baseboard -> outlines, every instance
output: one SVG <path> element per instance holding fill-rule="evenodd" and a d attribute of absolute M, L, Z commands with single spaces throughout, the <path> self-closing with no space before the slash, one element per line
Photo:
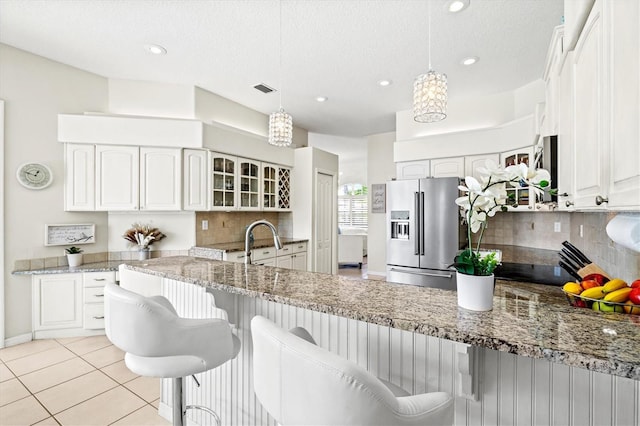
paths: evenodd
<path fill-rule="evenodd" d="M 23 334 L 9 338 L 5 339 L 4 343 L 4 347 L 8 347 L 13 346 L 20 344 L 29 342 L 33 340 L 33 336 L 32 333 L 25 333 L 27 334 Z"/>
<path fill-rule="evenodd" d="M 158 412 L 159 416 L 163 417 L 165 419 L 170 422 L 172 422 L 172 407 L 161 401 L 159 403 Z"/>
<path fill-rule="evenodd" d="M 386 270 L 385 272 L 381 272 L 368 270 L 367 273 L 368 276 L 375 276 L 376 278 L 385 279 L 386 277 Z"/>

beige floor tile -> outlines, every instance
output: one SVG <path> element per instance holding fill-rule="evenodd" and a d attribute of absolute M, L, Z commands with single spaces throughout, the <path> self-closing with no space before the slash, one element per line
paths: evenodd
<path fill-rule="evenodd" d="M 34 394 L 43 390 L 83 375 L 96 369 L 85 361 L 77 357 L 71 359 L 49 367 L 38 370 L 20 377 L 23 384 L 28 388 L 30 392 Z"/>
<path fill-rule="evenodd" d="M 31 425 L 50 416 L 32 395 L 5 406 L 0 411 L 0 425 Z"/>
<path fill-rule="evenodd" d="M 60 338 L 56 338 L 55 340 L 59 343 L 63 345 L 67 345 L 71 343 L 76 342 L 85 338 L 87 337 L 85 336 L 74 336 L 76 337 Z"/>
<path fill-rule="evenodd" d="M 6 362 L 29 355 L 61 346 L 55 340 L 49 339 L 44 340 L 36 340 L 18 345 L 2 349 L 0 349 L 0 360 Z"/>
<path fill-rule="evenodd" d="M 80 403 L 117 386 L 117 383 L 99 371 L 95 371 L 47 389 L 36 394 L 39 401 L 54 415 L 72 406 Z"/>
<path fill-rule="evenodd" d="M 138 377 L 138 375 L 130 371 L 127 367 L 124 360 L 120 361 L 102 368 L 101 367 L 101 372 L 102 371 L 120 384 L 125 383 L 134 379 Z"/>
<path fill-rule="evenodd" d="M 34 426 L 59 426 L 59 424 L 53 417 L 49 417 L 35 424 Z"/>
<path fill-rule="evenodd" d="M 149 405 L 146 405 L 138 410 L 114 423 L 113 425 L 129 426 L 134 425 L 156 425 L 161 426 L 172 424 L 158 414 L 158 410 Z"/>
<path fill-rule="evenodd" d="M 0 382 L 3 382 L 10 379 L 15 377 L 11 371 L 2 363 L 0 363 Z"/>
<path fill-rule="evenodd" d="M 137 395 L 142 398 L 147 402 L 152 402 L 160 397 L 160 387 L 161 379 L 152 377 L 142 377 L 142 376 L 124 384 L 125 388 L 126 387 Z"/>
<path fill-rule="evenodd" d="M 79 355 L 83 355 L 88 353 L 111 345 L 111 343 L 106 336 L 96 336 L 86 337 L 80 340 L 67 344 L 66 347 L 70 350 Z"/>
<path fill-rule="evenodd" d="M 74 354 L 62 346 L 58 345 L 58 347 L 41 352 L 36 353 L 17 359 L 7 362 L 6 365 L 16 376 L 20 376 L 61 362 L 69 359 L 74 358 Z"/>
<path fill-rule="evenodd" d="M 130 414 L 140 408 L 146 405 L 144 401 L 123 387 L 119 386 L 107 392 L 101 394 L 56 415 L 55 418 L 63 425 L 106 425 L 118 420 Z"/>
<path fill-rule="evenodd" d="M 101 368 L 119 361 L 123 360 L 125 354 L 123 351 L 112 345 L 99 349 L 89 353 L 82 356 L 82 358 L 97 368 Z"/>
<path fill-rule="evenodd" d="M 155 406 L 155 409 L 158 409 L 159 407 L 160 400 L 159 398 L 155 400 L 150 403 L 154 408 Z"/>
<path fill-rule="evenodd" d="M 24 398 L 30 394 L 28 390 L 22 385 L 18 379 L 15 378 L 10 380 L 0 383 L 0 406 L 3 406 L 18 400 Z"/>

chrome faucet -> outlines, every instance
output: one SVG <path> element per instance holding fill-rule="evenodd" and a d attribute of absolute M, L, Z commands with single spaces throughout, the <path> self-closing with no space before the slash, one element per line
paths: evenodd
<path fill-rule="evenodd" d="M 251 264 L 250 238 L 250 234 L 255 227 L 259 225 L 264 225 L 270 228 L 273 235 L 274 243 L 276 249 L 282 249 L 283 246 L 281 242 L 276 229 L 275 226 L 266 220 L 259 220 L 252 223 L 247 227 L 245 237 L 245 264 Z"/>

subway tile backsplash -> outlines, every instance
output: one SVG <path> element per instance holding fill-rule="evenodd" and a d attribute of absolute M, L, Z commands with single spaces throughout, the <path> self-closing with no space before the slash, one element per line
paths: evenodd
<path fill-rule="evenodd" d="M 267 212 L 196 212 L 196 246 L 204 246 L 214 244 L 243 241 L 245 237 L 246 227 L 254 221 L 264 219 L 272 223 L 276 228 L 281 237 L 293 237 L 291 213 Z M 267 227 L 261 226 L 254 229 L 253 233 L 255 239 L 271 238 L 271 233 Z M 202 220 L 208 220 L 208 230 L 202 230 Z"/>
<path fill-rule="evenodd" d="M 628 281 L 640 278 L 640 254 L 621 246 L 609 239 L 606 233 L 606 224 L 617 214 L 612 212 L 552 212 L 524 213 L 509 212 L 496 214 L 490 221 L 483 237 L 483 244 L 502 244 L 560 251 L 562 241 L 568 240 L 586 254 L 591 260 L 613 276 L 622 278 Z M 560 232 L 555 232 L 554 228 L 558 223 L 560 227 Z M 584 232 L 580 237 L 580 228 L 581 224 Z"/>

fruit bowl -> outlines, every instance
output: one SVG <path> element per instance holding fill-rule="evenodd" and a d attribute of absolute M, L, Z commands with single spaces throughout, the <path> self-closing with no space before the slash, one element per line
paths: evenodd
<path fill-rule="evenodd" d="M 599 299 L 595 299 L 582 296 L 567 292 L 568 291 L 562 290 L 571 306 L 587 308 L 597 311 L 606 312 L 616 312 L 640 315 L 640 305 L 632 305 L 625 303 L 621 303 L 606 301 Z"/>

